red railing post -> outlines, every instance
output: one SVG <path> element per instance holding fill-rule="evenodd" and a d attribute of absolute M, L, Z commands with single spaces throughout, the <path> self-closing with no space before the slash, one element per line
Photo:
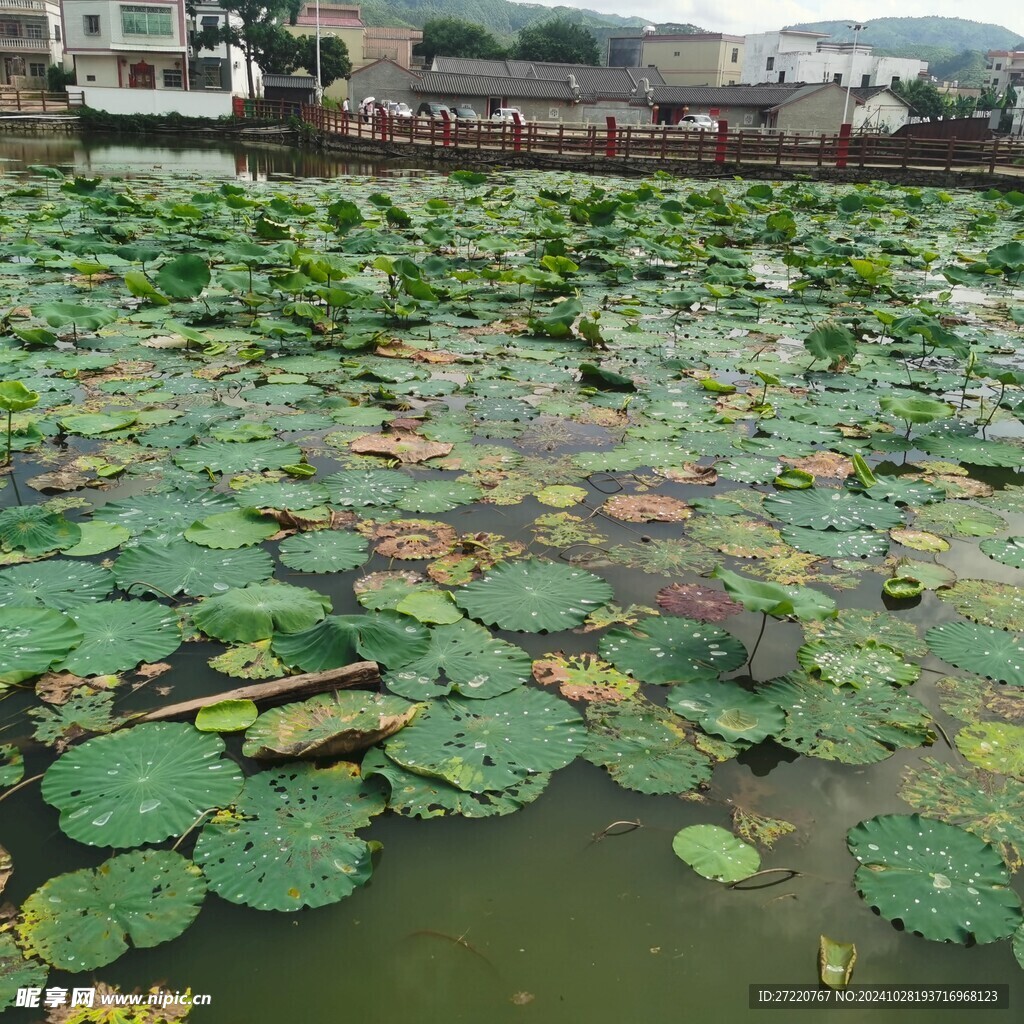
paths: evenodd
<path fill-rule="evenodd" d="M 725 119 L 718 122 L 718 130 L 715 154 L 715 163 L 724 163 L 726 159 L 728 140 L 728 123 Z"/>
<path fill-rule="evenodd" d="M 446 108 L 441 110 L 442 126 L 442 147 L 449 147 L 451 143 L 451 122 Z"/>
<path fill-rule="evenodd" d="M 840 128 L 836 159 L 836 169 L 845 169 L 847 166 L 849 151 L 849 145 L 852 129 L 852 124 L 848 123 L 843 123 Z"/>
<path fill-rule="evenodd" d="M 519 114 L 515 111 L 512 116 L 513 122 L 513 152 L 520 152 L 522 144 L 522 129 L 523 123 Z"/>
<path fill-rule="evenodd" d="M 616 119 L 612 116 L 606 116 L 606 157 L 613 158 L 616 156 L 617 147 L 616 130 Z"/>

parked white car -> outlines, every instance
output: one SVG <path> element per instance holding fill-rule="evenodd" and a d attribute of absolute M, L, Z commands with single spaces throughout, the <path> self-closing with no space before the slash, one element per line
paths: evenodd
<path fill-rule="evenodd" d="M 525 120 L 520 109 L 515 106 L 510 108 L 500 108 L 492 113 L 491 120 L 497 122 L 514 122 L 515 118 L 514 115 L 518 115 L 521 122 Z"/>
<path fill-rule="evenodd" d="M 686 130 L 694 130 L 717 131 L 719 123 L 706 114 L 687 114 L 682 117 L 678 123 L 679 127 Z"/>

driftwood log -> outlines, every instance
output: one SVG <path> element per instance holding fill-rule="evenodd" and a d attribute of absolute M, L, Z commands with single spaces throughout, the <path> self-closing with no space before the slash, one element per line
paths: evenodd
<path fill-rule="evenodd" d="M 251 700 L 258 705 L 273 705 L 301 699 L 332 690 L 352 688 L 378 688 L 381 682 L 377 662 L 363 661 L 336 669 L 285 677 L 280 679 L 242 687 L 167 706 L 132 718 L 129 724 L 185 719 L 192 716 L 202 708 L 226 700 Z"/>

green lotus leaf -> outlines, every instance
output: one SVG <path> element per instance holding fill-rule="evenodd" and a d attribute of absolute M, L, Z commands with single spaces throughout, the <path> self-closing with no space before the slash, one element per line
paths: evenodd
<path fill-rule="evenodd" d="M 426 653 L 430 637 L 427 628 L 409 617 L 389 611 L 373 614 L 330 616 L 307 629 L 291 633 L 275 633 L 272 643 L 274 653 L 289 665 L 311 672 L 340 667 L 362 659 L 377 661 L 394 668 L 401 667 Z"/>
<path fill-rule="evenodd" d="M 279 548 L 279 556 L 284 565 L 300 572 L 323 573 L 346 571 L 362 565 L 368 558 L 368 541 L 359 534 L 334 530 L 320 530 L 291 536 L 282 541 Z"/>
<path fill-rule="evenodd" d="M 89 845 L 121 848 L 159 842 L 187 831 L 203 811 L 229 805 L 242 787 L 242 775 L 233 761 L 222 757 L 225 745 L 216 735 L 205 735 L 186 723 L 148 723 L 93 739 L 71 749 L 49 767 L 42 782 L 42 797 L 61 812 L 60 828 L 72 838 Z"/>
<path fill-rule="evenodd" d="M 24 772 L 24 761 L 22 753 L 18 747 L 13 744 L 2 744 L 0 748 L 0 787 L 5 788 L 16 784 L 22 779 Z"/>
<path fill-rule="evenodd" d="M 820 530 L 803 527 L 788 526 L 781 531 L 782 538 L 785 542 L 802 551 L 831 558 L 850 559 L 855 558 L 879 558 L 887 554 L 889 547 L 889 538 L 885 533 L 861 529 L 843 532 L 831 529 Z"/>
<path fill-rule="evenodd" d="M 429 480 L 415 483 L 403 491 L 395 503 L 398 508 L 417 513 L 434 514 L 451 510 L 461 505 L 468 504 L 479 500 L 483 493 L 479 486 L 469 483 L 440 480 Z"/>
<path fill-rule="evenodd" d="M 117 320 L 120 312 L 115 308 L 102 308 L 64 301 L 52 301 L 32 308 L 32 315 L 42 319 L 50 326 L 58 329 L 70 325 L 77 329 L 90 330 L 94 331 Z"/>
<path fill-rule="evenodd" d="M 185 539 L 203 547 L 225 550 L 238 549 L 260 543 L 279 531 L 277 520 L 263 515 L 253 508 L 243 508 L 215 514 L 194 523 L 184 531 Z"/>
<path fill-rule="evenodd" d="M 794 673 L 763 686 L 759 691 L 762 696 L 783 708 L 787 715 L 785 727 L 773 737 L 784 747 L 809 756 L 850 764 L 869 764 L 886 759 L 897 749 L 917 747 L 932 742 L 934 738 L 929 728 L 931 719 L 925 707 L 914 699 L 884 683 L 875 683 L 856 689 L 829 685 L 800 673 Z"/>
<path fill-rule="evenodd" d="M 214 670 L 236 678 L 253 679 L 274 679 L 288 674 L 288 667 L 272 654 L 270 638 L 251 643 L 229 646 L 223 654 L 211 658 L 208 663 Z"/>
<path fill-rule="evenodd" d="M 888 503 L 872 501 L 849 491 L 814 488 L 793 493 L 773 495 L 766 499 L 763 506 L 765 514 L 794 526 L 823 530 L 830 528 L 842 532 L 858 530 L 862 528 L 887 529 L 903 525 L 904 519 L 900 511 Z"/>
<path fill-rule="evenodd" d="M 318 907 L 339 901 L 370 879 L 370 846 L 354 834 L 386 807 L 380 782 L 360 779 L 358 766 L 342 761 L 320 770 L 309 764 L 294 764 L 248 777 L 234 808 L 238 815 L 208 822 L 196 843 L 194 858 L 206 876 L 212 890 L 227 901 L 264 910 L 295 911 L 305 906 Z"/>
<path fill-rule="evenodd" d="M 161 604 L 138 600 L 121 600 L 82 606 L 74 610 L 74 620 L 83 638 L 63 661 L 60 668 L 82 676 L 112 674 L 134 668 L 141 663 L 155 663 L 175 652 L 180 645 L 182 638 L 177 616 Z"/>
<path fill-rule="evenodd" d="M 521 648 L 493 636 L 484 628 L 473 622 L 462 620 L 455 623 L 439 625 L 429 630 L 429 646 L 423 654 L 400 668 L 389 670 L 383 679 L 393 692 L 414 700 L 440 696 L 454 691 L 464 697 L 487 699 L 507 692 L 525 683 L 531 676 L 531 659 Z"/>
<path fill-rule="evenodd" d="M 434 624 L 451 624 L 463 618 L 462 612 L 455 604 L 452 596 L 449 592 L 438 589 L 422 589 L 408 594 L 395 605 L 395 610 L 403 614 L 408 615 L 423 623 Z"/>
<path fill-rule="evenodd" d="M 782 729 L 785 722 L 785 715 L 781 708 L 759 695 L 746 690 L 738 684 L 729 682 L 707 683 L 700 681 L 677 684 L 668 693 L 666 706 L 688 720 L 697 722 L 704 731 L 723 738 L 733 743 L 758 743 Z"/>
<path fill-rule="evenodd" d="M 1013 934 L 1012 950 L 1015 957 L 1020 966 L 1024 969 L 1024 923 L 1022 923 Z"/>
<path fill-rule="evenodd" d="M 131 535 L 127 529 L 116 525 L 103 522 L 85 522 L 80 525 L 80 539 L 72 546 L 62 549 L 62 553 L 69 558 L 89 558 L 113 549 L 128 541 Z"/>
<path fill-rule="evenodd" d="M 276 633 L 297 632 L 308 629 L 323 618 L 331 608 L 330 599 L 312 590 L 283 583 L 269 582 L 252 584 L 204 599 L 193 611 L 192 618 L 195 625 L 207 635 L 226 642 L 245 643 L 268 639 Z"/>
<path fill-rule="evenodd" d="M 0 690 L 7 683 L 17 683 L 41 674 L 64 659 L 73 648 L 83 640 L 84 634 L 74 621 L 56 610 L 38 607 L 2 607 L 0 611 Z"/>
<path fill-rule="evenodd" d="M 695 736 L 680 717 L 640 696 L 621 701 L 606 701 L 589 704 L 586 709 L 588 737 L 583 757 L 593 764 L 606 768 L 613 780 L 624 788 L 650 794 L 678 794 L 693 791 L 710 780 L 712 769 L 709 757 L 694 746 Z"/>
<path fill-rule="evenodd" d="M 929 648 L 935 656 L 948 663 L 988 678 L 1018 686 L 1024 686 L 1024 636 L 973 623 L 953 622 L 936 625 L 927 631 L 926 638 Z"/>
<path fill-rule="evenodd" d="M 866 644 L 887 647 L 907 657 L 922 658 L 928 653 L 928 647 L 918 635 L 913 623 L 884 612 L 877 612 L 853 608 L 843 608 L 834 619 L 805 622 L 803 628 L 808 639 L 817 638 L 833 647 L 857 648 Z"/>
<path fill-rule="evenodd" d="M 822 679 L 835 685 L 847 685 L 857 688 L 879 683 L 903 686 L 915 682 L 920 674 L 920 666 L 904 662 L 902 657 L 890 648 L 869 640 L 857 646 L 836 645 L 830 641 L 817 640 L 804 645 L 796 651 L 797 661 L 808 672 L 816 671 Z"/>
<path fill-rule="evenodd" d="M 187 490 L 151 495 L 142 495 L 120 501 L 110 502 L 97 508 L 93 514 L 94 519 L 122 526 L 135 535 L 147 533 L 147 539 L 157 542 L 179 536 L 193 523 L 213 514 L 232 510 L 238 507 L 234 497 L 216 492 Z"/>
<path fill-rule="evenodd" d="M 362 470 L 346 470 L 326 476 L 321 482 L 328 491 L 332 505 L 353 508 L 376 506 L 394 506 L 403 493 L 413 484 L 412 478 L 399 470 L 373 469 L 368 471 Z"/>
<path fill-rule="evenodd" d="M 251 486 L 246 486 L 238 491 L 240 500 L 248 507 L 263 509 L 267 508 L 283 510 L 305 510 L 326 505 L 330 499 L 327 488 L 318 483 L 288 481 L 273 483 L 261 481 Z"/>
<path fill-rule="evenodd" d="M 0 606 L 18 606 L 22 607 L 41 606 L 66 611 L 101 600 L 113 589 L 114 579 L 108 570 L 90 563 L 75 563 L 60 558 L 14 566 L 0 571 Z"/>
<path fill-rule="evenodd" d="M 1006 520 L 988 509 L 977 507 L 961 501 L 947 501 L 940 504 L 931 505 L 915 510 L 914 527 L 916 531 L 924 531 L 936 534 L 975 537 L 986 537 L 999 532 L 1007 528 Z"/>
<path fill-rule="evenodd" d="M 43 989 L 47 983 L 48 971 L 39 961 L 25 958 L 11 934 L 0 934 L 0 1011 L 15 1005 L 20 990 L 27 988 Z"/>
<path fill-rule="evenodd" d="M 109 733 L 123 724 L 123 720 L 114 716 L 114 694 L 111 690 L 96 691 L 84 685 L 73 690 L 70 699 L 59 705 L 28 708 L 28 715 L 37 723 L 32 737 L 44 744 L 62 749 L 67 746 L 70 740 L 79 738 L 84 734 L 102 734 Z"/>
<path fill-rule="evenodd" d="M 1017 536 L 1004 539 L 987 539 L 981 542 L 979 547 L 989 557 L 1000 563 L 1019 569 L 1024 569 L 1024 536 Z"/>
<path fill-rule="evenodd" d="M 637 693 L 640 685 L 639 681 L 618 671 L 610 664 L 591 654 L 568 656 L 561 653 L 554 653 L 535 660 L 532 666 L 533 677 L 541 684 L 557 686 L 560 693 L 569 700 L 596 701 L 625 699 Z"/>
<path fill-rule="evenodd" d="M 586 571 L 562 564 L 533 558 L 521 561 L 498 563 L 486 572 L 482 578 L 460 589 L 454 595 L 457 604 L 471 617 L 506 630 L 525 632 L 554 632 L 580 625 L 589 613 L 612 598 L 613 590 L 604 580 Z"/>
<path fill-rule="evenodd" d="M 1020 466 L 1022 458 L 1022 449 L 1017 445 L 1007 442 L 973 437 L 949 436 L 938 433 L 933 435 L 925 434 L 915 437 L 915 446 L 935 457 L 971 465 L 1008 468 L 1015 469 Z"/>
<path fill-rule="evenodd" d="M 25 387 L 20 381 L 0 381 L 0 411 L 11 412 L 18 412 L 25 411 L 37 405 L 40 397 L 38 393 Z"/>
<path fill-rule="evenodd" d="M 819 977 L 822 984 L 834 989 L 841 989 L 849 984 L 857 956 L 856 946 L 851 943 L 839 943 L 822 934 L 819 938 Z"/>
<path fill-rule="evenodd" d="M 987 943 L 1009 936 L 1022 921 L 1021 898 L 1009 888 L 1010 876 L 996 849 L 974 835 L 954 825 L 917 815 L 880 815 L 851 828 L 847 835 L 848 848 L 860 864 L 854 880 L 863 899 L 887 920 L 900 922 L 905 928 L 932 940 L 958 942 L 964 944 Z"/>
<path fill-rule="evenodd" d="M 957 748 L 971 762 L 987 770 L 1014 777 L 1024 781 L 1024 727 L 1007 722 L 980 722 L 963 729 L 955 737 Z"/>
<path fill-rule="evenodd" d="M 400 602 L 413 593 L 434 589 L 431 583 L 421 574 L 411 571 L 384 571 L 361 577 L 355 581 L 354 588 L 357 600 L 361 606 L 372 611 L 387 609 L 394 610 Z"/>
<path fill-rule="evenodd" d="M 682 617 L 649 617 L 639 621 L 634 628 L 615 627 L 603 637 L 599 646 L 600 655 L 621 670 L 646 683 L 665 684 L 731 671 L 742 665 L 747 657 L 743 644 L 730 633 L 713 625 Z"/>
<path fill-rule="evenodd" d="M 79 435 L 85 437 L 97 437 L 110 432 L 119 431 L 135 423 L 138 417 L 138 413 L 130 412 L 121 412 L 112 414 L 92 413 L 73 414 L 61 418 L 61 425 L 67 433 Z"/>
<path fill-rule="evenodd" d="M 457 814 L 471 819 L 511 814 L 537 799 L 545 790 L 550 778 L 550 773 L 538 773 L 525 776 L 504 790 L 477 793 L 465 792 L 438 778 L 428 777 L 407 771 L 392 761 L 378 747 L 368 751 L 361 764 L 361 771 L 364 778 L 379 776 L 387 781 L 390 788 L 388 808 L 398 814 L 409 817 L 429 818 Z"/>
<path fill-rule="evenodd" d="M 24 551 L 29 556 L 43 555 L 56 549 L 68 548 L 80 541 L 81 531 L 78 525 L 67 520 L 63 515 L 52 513 L 39 506 L 14 506 L 0 512 L 0 543 L 4 548 Z"/>
<path fill-rule="evenodd" d="M 922 424 L 951 417 L 955 411 L 950 404 L 927 396 L 900 395 L 883 397 L 878 401 L 882 411 L 911 424 Z"/>
<path fill-rule="evenodd" d="M 799 586 L 789 586 L 752 580 L 718 566 L 712 574 L 716 578 L 721 579 L 729 596 L 744 606 L 748 611 L 757 612 L 779 618 L 791 617 L 800 620 L 818 620 L 836 617 L 837 611 L 835 602 L 824 594 L 811 588 Z"/>
<path fill-rule="evenodd" d="M 61 969 L 75 973 L 92 970 L 113 962 L 131 947 L 147 949 L 178 937 L 195 920 L 206 893 L 206 884 L 199 869 L 179 854 L 168 850 L 131 851 L 111 858 L 95 869 L 84 869 L 52 878 L 28 897 L 22 907 L 22 917 L 17 926 L 22 949 Z"/>
<path fill-rule="evenodd" d="M 245 756 L 263 760 L 335 758 L 368 748 L 406 726 L 422 707 L 394 696 L 373 694 L 357 689 L 317 695 L 307 700 L 274 708 L 262 714 L 247 730 L 243 751 Z"/>
<path fill-rule="evenodd" d="M 267 580 L 273 575 L 273 558 L 263 549 L 216 550 L 178 539 L 165 542 L 143 542 L 122 552 L 112 568 L 120 589 L 171 596 L 182 593 L 195 597 L 205 597 L 256 582 Z"/>
<path fill-rule="evenodd" d="M 816 360 L 827 360 L 831 368 L 838 368 L 842 363 L 856 356 L 856 338 L 850 330 L 843 325 L 827 322 L 811 331 L 804 340 L 804 347 Z"/>
<path fill-rule="evenodd" d="M 219 472 L 227 475 L 272 469 L 299 462 L 302 456 L 301 449 L 296 445 L 276 440 L 262 440 L 249 442 L 203 442 L 176 452 L 173 457 L 176 464 L 183 469 L 195 472 Z"/>
<path fill-rule="evenodd" d="M 238 732 L 246 730 L 255 722 L 258 716 L 257 705 L 250 699 L 226 699 L 200 708 L 195 718 L 195 728 L 201 732 Z"/>
<path fill-rule="evenodd" d="M 1024 591 L 1020 587 L 985 579 L 972 579 L 960 578 L 951 587 L 938 591 L 936 595 L 939 599 L 954 606 L 961 615 L 981 624 L 1004 630 L 1024 631 Z"/>
<path fill-rule="evenodd" d="M 775 487 L 785 490 L 805 490 L 814 486 L 815 478 L 813 474 L 796 468 L 787 468 L 778 474 L 773 481 Z"/>
<path fill-rule="evenodd" d="M 571 704 L 537 690 L 524 687 L 482 701 L 450 696 L 433 702 L 412 723 L 384 743 L 387 756 L 402 767 L 415 773 L 440 778 L 465 791 L 475 793 L 505 789 L 532 773 L 554 771 L 570 763 L 583 749 L 584 723 Z"/>
<path fill-rule="evenodd" d="M 966 829 L 997 848 L 1009 869 L 1014 872 L 1024 866 L 1024 784 L 1016 779 L 1001 777 L 980 768 L 947 764 L 928 757 L 921 759 L 919 768 L 907 767 L 898 796 L 922 814 Z"/>
<path fill-rule="evenodd" d="M 874 482 L 868 487 L 855 488 L 856 492 L 873 500 L 885 500 L 893 503 L 918 506 L 941 501 L 945 499 L 945 491 L 941 488 L 922 480 L 908 479 L 896 476 L 881 475 L 874 478 Z"/>
<path fill-rule="evenodd" d="M 155 275 L 156 285 L 168 296 L 178 299 L 196 299 L 210 283 L 211 276 L 209 267 L 205 260 L 196 254 L 186 253 L 173 258 L 163 265 Z"/>
<path fill-rule="evenodd" d="M 743 842 L 727 830 L 718 826 L 704 824 L 686 827 L 675 834 L 672 844 L 673 852 L 704 878 L 726 883 L 733 883 L 743 880 L 759 870 L 761 861 L 760 855 L 755 848 Z"/>

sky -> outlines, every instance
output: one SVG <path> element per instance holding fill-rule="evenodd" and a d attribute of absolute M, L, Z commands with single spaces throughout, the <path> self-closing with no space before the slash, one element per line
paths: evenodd
<path fill-rule="evenodd" d="M 623 15 L 627 11 L 657 22 L 691 23 L 709 30 L 739 35 L 774 30 L 794 23 L 836 20 L 867 22 L 877 17 L 921 17 L 926 16 L 965 17 L 965 6 L 962 0 L 771 0 L 767 3 L 752 4 L 743 0 L 638 0 L 626 6 L 619 0 L 532 0 L 548 6 L 572 6 Z M 1024 4 L 1019 0 L 988 0 L 985 4 L 973 10 L 974 20 L 1003 26 L 1024 35 Z"/>

